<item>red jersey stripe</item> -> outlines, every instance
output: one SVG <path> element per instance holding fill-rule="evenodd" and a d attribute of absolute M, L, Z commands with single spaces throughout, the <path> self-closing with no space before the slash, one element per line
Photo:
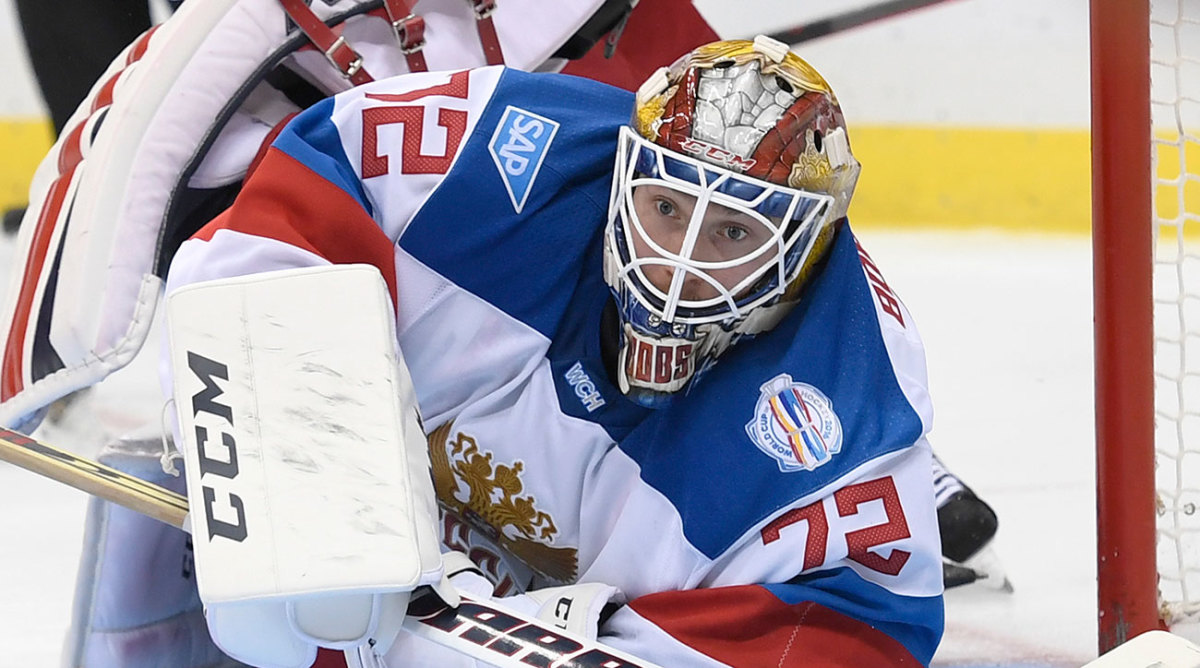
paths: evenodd
<path fill-rule="evenodd" d="M 289 155 L 273 147 L 268 149 L 262 161 L 232 206 L 196 233 L 193 238 L 209 240 L 217 230 L 226 229 L 276 240 L 307 250 L 336 264 L 363 263 L 374 265 L 385 278 L 394 306 L 396 299 L 395 245 L 354 198 Z"/>
<path fill-rule="evenodd" d="M 813 602 L 788 604 L 760 586 L 748 585 L 650 594 L 632 601 L 630 607 L 677 640 L 710 657 L 734 667 L 825 668 L 914 668 L 921 665 L 900 642 L 879 630 Z M 823 650 L 816 654 L 810 651 L 814 646 Z"/>

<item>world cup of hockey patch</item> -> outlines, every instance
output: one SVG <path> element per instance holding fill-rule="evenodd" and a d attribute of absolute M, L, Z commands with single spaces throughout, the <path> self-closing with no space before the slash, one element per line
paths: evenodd
<path fill-rule="evenodd" d="M 750 439 L 765 453 L 775 459 L 783 472 L 806 470 L 811 471 L 826 463 L 842 448 L 843 430 L 830 399 L 814 386 L 794 381 L 788 374 L 781 374 L 761 386 L 754 417 L 745 427 Z"/>
<path fill-rule="evenodd" d="M 489 151 L 496 165 L 516 212 L 522 211 L 552 140 L 559 127 L 559 123 L 539 115 L 510 105 L 506 109 L 489 143 Z"/>

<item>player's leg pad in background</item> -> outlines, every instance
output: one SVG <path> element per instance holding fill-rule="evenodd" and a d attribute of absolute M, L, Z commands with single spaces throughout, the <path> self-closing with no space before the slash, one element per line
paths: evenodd
<path fill-rule="evenodd" d="M 242 665 L 224 656 L 209 637 L 195 581 L 189 534 L 143 515 L 94 497 L 89 503 L 71 624 L 64 648 L 64 665 L 92 668 L 218 668 Z M 157 437 L 119 441 L 104 448 L 99 458 L 104 464 L 182 493 L 185 480 L 164 473 L 159 460 L 162 446 Z"/>

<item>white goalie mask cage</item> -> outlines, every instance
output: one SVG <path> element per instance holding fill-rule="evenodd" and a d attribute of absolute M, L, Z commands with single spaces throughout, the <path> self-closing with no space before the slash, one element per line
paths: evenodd
<path fill-rule="evenodd" d="M 630 124 L 620 131 L 605 243 L 605 280 L 612 290 L 619 320 L 618 385 L 630 400 L 656 408 L 687 389 L 736 341 L 774 328 L 800 299 L 803 288 L 828 249 L 847 210 L 860 167 L 852 155 L 841 110 L 827 82 L 785 44 L 761 35 L 757 39 L 720 41 L 698 47 L 648 78 L 638 90 Z M 651 214 L 642 206 L 663 207 Z"/>
<path fill-rule="evenodd" d="M 736 321 L 782 295 L 802 269 L 834 204 L 833 196 L 794 189 L 745 176 L 653 144 L 627 126 L 621 128 L 606 237 L 610 286 L 619 291 L 627 291 L 655 318 L 668 324 L 691 325 Z M 764 242 L 737 257 L 709 261 L 696 248 L 707 210 L 715 204 L 748 216 L 766 231 Z M 655 239 L 639 218 L 632 199 L 635 189 L 649 185 L 663 187 L 696 201 L 678 247 L 669 249 L 663 239 Z M 655 285 L 645 271 L 658 265 L 669 268 L 672 279 L 666 290 Z M 689 278 L 709 286 L 713 295 L 697 299 L 685 298 L 684 287 Z M 745 274 L 732 285 L 725 285 L 717 273 L 730 270 Z M 747 265 L 758 265 L 746 273 Z"/>

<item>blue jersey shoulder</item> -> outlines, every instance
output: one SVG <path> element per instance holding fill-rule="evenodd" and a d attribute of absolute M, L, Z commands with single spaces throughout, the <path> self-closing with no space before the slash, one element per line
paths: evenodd
<path fill-rule="evenodd" d="M 331 118 L 335 104 L 335 98 L 331 97 L 315 104 L 294 118 L 280 133 L 272 145 L 343 190 L 360 204 L 369 215 L 373 215 L 373 209 L 354 168 L 345 152 L 338 129 Z"/>
<path fill-rule="evenodd" d="M 912 445 L 923 432 L 921 420 L 901 390 L 882 337 L 875 305 L 866 281 L 851 231 L 846 227 L 839 233 L 824 269 L 815 278 L 797 307 L 773 331 L 733 346 L 687 396 L 654 413 L 624 439 L 620 447 L 641 464 L 643 478 L 668 497 L 681 513 L 689 540 L 710 557 L 715 557 L 761 520 L 875 458 Z"/>
<path fill-rule="evenodd" d="M 606 218 L 619 126 L 629 120 L 633 98 L 628 92 L 586 79 L 564 75 L 505 70 L 485 111 L 452 170 L 414 218 L 399 242 L 406 250 L 444 276 L 552 339 L 582 276 L 600 269 L 586 266 L 589 249 L 601 234 Z"/>

